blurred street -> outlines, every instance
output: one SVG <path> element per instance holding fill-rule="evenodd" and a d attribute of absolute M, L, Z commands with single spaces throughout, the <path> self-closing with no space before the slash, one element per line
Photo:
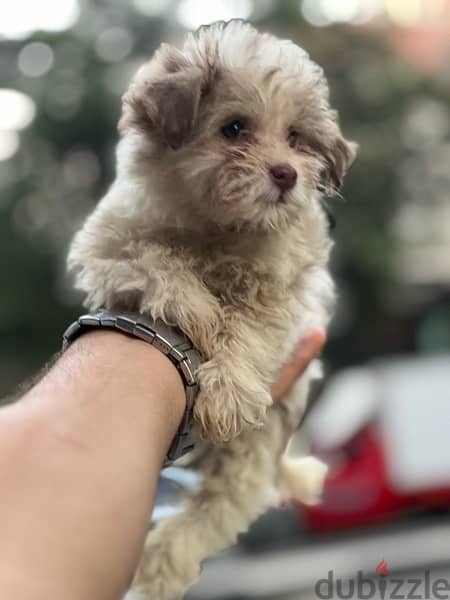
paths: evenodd
<path fill-rule="evenodd" d="M 336 541 L 317 542 L 297 548 L 275 552 L 259 553 L 252 556 L 236 553 L 211 561 L 206 565 L 199 581 L 191 590 L 187 598 L 191 600 L 249 600 L 255 598 L 271 600 L 317 599 L 314 588 L 318 581 L 327 577 L 328 571 L 333 570 L 334 580 L 338 578 L 345 580 L 356 577 L 358 571 L 362 571 L 365 576 L 376 578 L 375 570 L 381 559 L 386 560 L 391 578 L 424 578 L 424 570 L 429 569 L 431 581 L 444 577 L 450 581 L 450 516 L 444 520 L 428 519 L 419 525 L 409 522 L 368 533 L 351 535 Z"/>

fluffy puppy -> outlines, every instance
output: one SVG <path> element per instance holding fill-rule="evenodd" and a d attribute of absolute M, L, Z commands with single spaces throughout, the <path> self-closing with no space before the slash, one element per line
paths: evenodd
<path fill-rule="evenodd" d="M 238 533 L 271 504 L 276 488 L 282 488 L 308 502 L 314 502 L 325 472 L 322 465 L 310 457 L 292 463 L 282 454 L 303 413 L 312 369 L 303 376 L 293 392 L 273 407 L 269 388 L 297 342 L 312 325 L 327 326 L 334 298 L 333 285 L 326 266 L 331 245 L 326 216 L 321 205 L 321 194 L 337 192 L 355 155 L 356 146 L 344 139 L 329 103 L 328 87 L 322 71 L 296 44 L 257 32 L 250 24 L 234 21 L 204 27 L 187 37 L 181 50 L 164 44 L 138 72 L 123 100 L 116 180 L 73 241 L 68 262 L 91 310 L 99 307 L 132 309 L 181 327 L 205 357 L 197 373 L 201 389 L 195 405 L 195 419 L 203 438 L 211 444 L 203 464 L 204 479 L 201 491 L 189 500 L 183 513 L 161 524 L 150 534 L 134 585 L 151 600 L 171 600 L 181 597 L 187 586 L 197 577 L 202 559 L 234 542 Z"/>

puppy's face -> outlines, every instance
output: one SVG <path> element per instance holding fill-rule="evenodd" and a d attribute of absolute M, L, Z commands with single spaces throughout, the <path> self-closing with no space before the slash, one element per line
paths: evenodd
<path fill-rule="evenodd" d="M 343 138 L 328 102 L 328 89 L 321 70 L 295 45 L 258 32 L 245 23 L 233 22 L 204 28 L 188 39 L 182 51 L 163 45 L 151 61 L 140 70 L 124 99 L 124 111 L 120 126 L 123 134 L 140 132 L 146 142 L 150 141 L 151 153 L 141 153 L 142 169 L 157 182 L 160 193 L 179 197 L 199 219 L 225 227 L 280 228 L 288 224 L 310 199 L 313 191 L 320 188 L 327 193 L 338 190 L 355 155 L 356 146 Z"/>

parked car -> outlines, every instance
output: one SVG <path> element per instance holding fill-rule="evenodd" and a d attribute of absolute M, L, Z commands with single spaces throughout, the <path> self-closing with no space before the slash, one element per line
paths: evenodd
<path fill-rule="evenodd" d="M 332 377 L 305 422 L 304 431 L 309 438 L 314 452 L 326 461 L 330 468 L 325 484 L 322 504 L 314 507 L 297 506 L 297 510 L 303 524 L 309 532 L 325 532 L 388 520 L 407 511 L 432 508 L 447 509 L 450 505 L 450 355 L 438 355 L 425 358 L 409 358 L 385 360 L 362 367 L 343 370 Z"/>

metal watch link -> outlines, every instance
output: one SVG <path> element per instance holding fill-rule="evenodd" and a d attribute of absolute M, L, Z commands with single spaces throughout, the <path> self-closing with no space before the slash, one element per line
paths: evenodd
<path fill-rule="evenodd" d="M 186 394 L 186 408 L 177 432 L 167 454 L 164 466 L 167 466 L 194 448 L 195 442 L 195 434 L 193 426 L 193 406 L 199 387 L 195 375 L 196 370 L 201 363 L 201 355 L 193 346 L 188 337 L 176 327 L 168 325 L 162 321 L 130 313 L 102 310 L 92 314 L 82 315 L 66 329 L 63 335 L 63 351 L 76 339 L 85 333 L 93 329 L 100 328 L 115 330 L 127 335 L 136 337 L 152 345 L 170 359 L 177 369 L 185 386 Z"/>

